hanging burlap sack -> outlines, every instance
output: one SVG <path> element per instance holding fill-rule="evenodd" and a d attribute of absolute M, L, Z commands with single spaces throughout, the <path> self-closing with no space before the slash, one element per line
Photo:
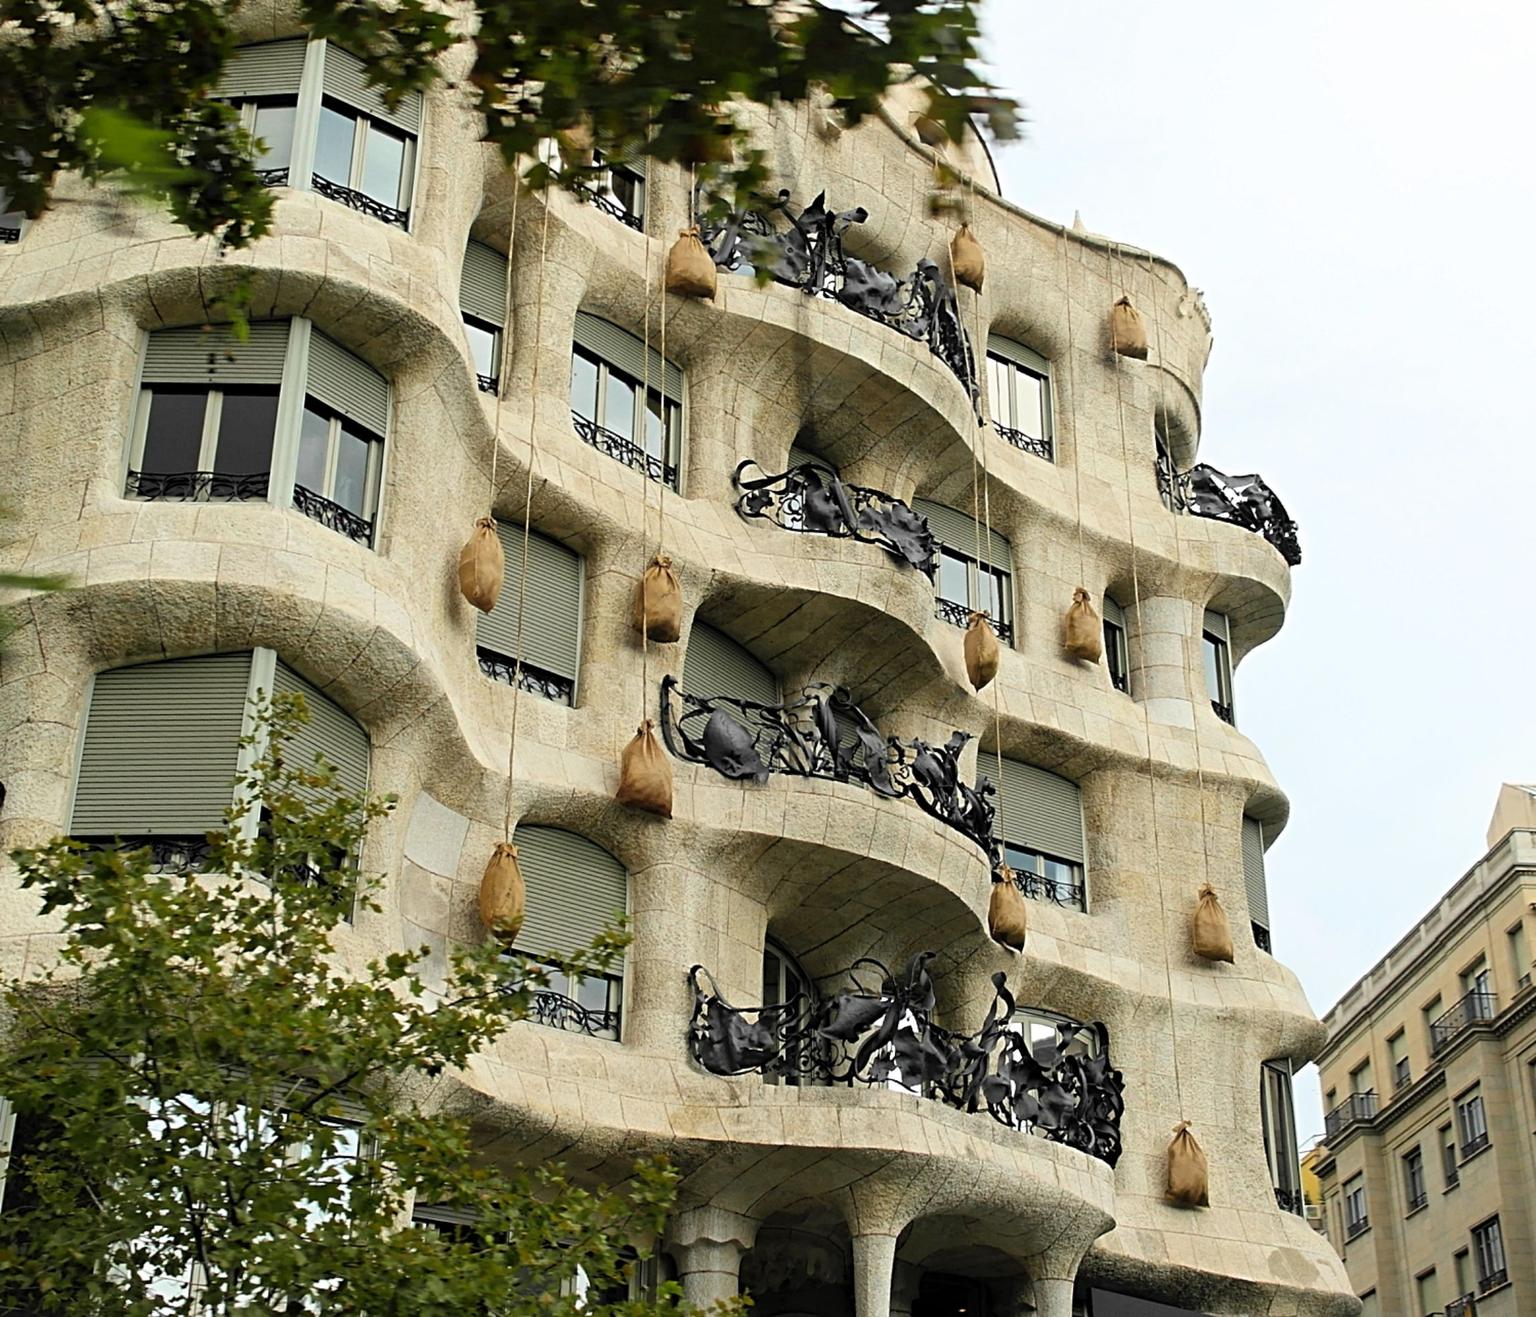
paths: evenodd
<path fill-rule="evenodd" d="M 1196 955 L 1210 961 L 1230 963 L 1234 961 L 1234 947 L 1228 919 L 1213 887 L 1208 882 L 1201 887 L 1193 920 L 1192 948 Z"/>
<path fill-rule="evenodd" d="M 1016 951 L 1023 951 L 1027 936 L 1027 907 L 1025 899 L 1018 887 L 1012 871 L 1005 864 L 1000 871 L 1000 877 L 993 882 L 989 904 L 988 925 L 990 936 L 999 943 Z"/>
<path fill-rule="evenodd" d="M 461 551 L 458 567 L 459 581 L 462 594 L 476 608 L 488 613 L 495 608 L 503 585 L 505 566 L 505 557 L 494 519 L 489 516 L 477 520 L 475 529 Z"/>
<path fill-rule="evenodd" d="M 964 656 L 968 678 L 975 689 L 979 691 L 992 681 L 998 671 L 1000 656 L 998 640 L 986 614 L 981 612 L 972 612 L 964 638 Z"/>
<path fill-rule="evenodd" d="M 1174 1129 L 1174 1136 L 1168 1148 L 1168 1200 L 1174 1204 L 1187 1207 L 1204 1207 L 1209 1205 L 1207 1160 L 1203 1151 L 1189 1130 L 1189 1122 L 1180 1122 Z"/>
<path fill-rule="evenodd" d="M 510 945 L 515 940 L 524 922 L 526 890 L 517 857 L 517 847 L 507 842 L 497 844 L 483 875 L 478 898 L 480 916 L 485 927 L 498 939 Z"/>
<path fill-rule="evenodd" d="M 647 718 L 622 752 L 620 781 L 616 795 L 618 803 L 647 811 L 668 819 L 672 818 L 673 802 L 673 769 L 655 735 L 653 722 Z"/>
<path fill-rule="evenodd" d="M 669 251 L 665 271 L 666 291 L 686 296 L 711 299 L 716 295 L 717 275 L 714 262 L 700 240 L 698 227 L 694 226 L 679 231 L 679 236 Z"/>
<path fill-rule="evenodd" d="M 681 637 L 682 599 L 680 586 L 669 555 L 658 553 L 643 574 L 636 596 L 634 614 L 634 628 L 643 632 L 650 641 L 657 643 L 675 643 Z"/>
<path fill-rule="evenodd" d="M 1067 654 L 1074 659 L 1097 663 L 1102 656 L 1103 633 L 1101 620 L 1093 606 L 1088 592 L 1083 587 L 1077 587 L 1066 615 L 1064 633 L 1064 647 Z"/>
<path fill-rule="evenodd" d="M 555 134 L 558 151 L 566 168 L 582 167 L 589 168 L 595 164 L 595 140 L 590 120 L 584 118 L 567 128 L 558 129 Z"/>
<path fill-rule="evenodd" d="M 1146 360 L 1148 356 L 1148 339 L 1143 319 L 1127 295 L 1120 298 L 1113 306 L 1111 316 L 1111 340 L 1114 351 L 1120 355 L 1140 360 Z"/>
<path fill-rule="evenodd" d="M 949 132 L 940 121 L 928 115 L 918 114 L 913 121 L 913 130 L 921 142 L 930 147 L 941 149 L 947 146 L 950 140 Z"/>
<path fill-rule="evenodd" d="M 951 242 L 951 258 L 956 282 L 978 293 L 982 291 L 985 273 L 984 253 L 979 242 L 970 231 L 968 224 L 963 224 Z"/>

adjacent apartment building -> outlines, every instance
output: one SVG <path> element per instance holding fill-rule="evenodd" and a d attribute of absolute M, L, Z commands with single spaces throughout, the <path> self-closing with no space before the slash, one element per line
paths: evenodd
<path fill-rule="evenodd" d="M 1384 958 L 1325 1015 L 1330 1037 L 1319 1059 L 1325 1109 L 1325 1151 L 1315 1163 L 1324 1198 L 1324 1226 L 1368 1312 L 1416 1317 L 1443 1312 L 1449 1317 L 1516 1317 L 1536 1310 L 1536 993 L 1532 989 L 1532 949 L 1536 942 L 1536 786 L 1505 784 L 1501 789 L 1487 836 L 1487 853 Z"/>
<path fill-rule="evenodd" d="M 949 278 L 953 220 L 929 213 L 935 152 L 915 135 L 916 96 L 851 129 L 816 103 L 754 114 L 779 200 L 702 230 L 721 285 L 713 301 L 662 296 L 663 257 L 697 209 L 687 170 L 602 158 L 585 195 L 520 195 L 452 81 L 386 106 L 346 49 L 304 37 L 288 5 L 241 9 L 246 37 L 222 88 L 265 142 L 276 225 L 250 252 L 223 252 L 122 199 L 63 180 L 52 210 L 0 227 L 0 464 L 6 472 L 5 567 L 68 577 L 70 590 L 23 599 L 0 666 L 0 846 L 56 836 L 151 845 L 161 863 L 194 869 L 228 802 L 249 693 L 298 689 L 315 712 L 308 745 L 399 806 L 371 831 L 361 864 L 383 877 L 382 904 L 339 933 L 342 959 L 481 937 L 475 890 L 509 818 L 529 889 L 520 949 L 554 964 L 624 911 L 634 936 L 621 970 L 601 979 L 560 976 L 535 1011 L 451 1082 L 503 1161 L 557 1156 L 592 1178 L 621 1174 L 640 1153 L 668 1153 L 684 1173 L 663 1263 L 699 1304 L 745 1288 L 762 1315 L 1352 1314 L 1343 1268 L 1302 1216 L 1289 1079 L 1324 1036 L 1270 932 L 1263 863 L 1289 806 L 1243 726 L 1242 661 L 1284 623 L 1296 530 L 1268 486 L 1197 463 L 1210 324 L 1200 294 L 1166 258 L 1040 219 L 1004 198 L 980 141 L 946 147 L 989 266 L 982 295 Z M 642 717 L 660 723 L 676 774 L 670 821 L 615 803 L 619 756 Z M 637 582 L 658 549 L 672 559 L 686 601 L 680 643 L 642 647 L 630 620 Z M 487 513 L 505 538 L 507 579 L 492 613 L 470 608 L 455 583 L 460 546 Z M 32 897 L 0 882 L 0 951 L 19 970 L 54 953 Z M 1210 1207 L 1165 1202 L 1168 1141 L 1187 1119 L 1210 1160 Z M 1022 957 L 988 938 L 989 895 L 1007 860 L 1032 926 Z M 1235 929 L 1233 964 L 1192 956 L 1189 920 L 1208 881 Z M 1080 585 L 1104 620 L 1104 661 L 1064 654 L 1061 621 Z M 889 1023 L 902 1045 L 858 1063 L 821 1032 L 831 1017 Z M 968 682 L 962 638 L 973 610 L 986 613 L 1003 649 L 993 688 Z M 1145 360 L 1111 350 L 1110 308 L 1127 296 L 1146 317 Z M 243 275 L 252 289 L 250 339 L 231 339 L 216 302 Z"/>

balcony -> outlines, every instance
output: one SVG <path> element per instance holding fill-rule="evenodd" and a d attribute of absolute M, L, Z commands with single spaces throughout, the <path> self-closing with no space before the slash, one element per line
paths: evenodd
<path fill-rule="evenodd" d="M 1479 1283 L 1478 1293 L 1484 1295 L 1508 1283 L 1508 1277 L 1507 1268 L 1499 1268 L 1480 1278 Z"/>
<path fill-rule="evenodd" d="M 1363 1215 L 1348 1222 L 1346 1226 L 1346 1242 L 1353 1240 L 1367 1231 L 1370 1226 L 1369 1215 Z"/>
<path fill-rule="evenodd" d="M 1409 1057 L 1399 1057 L 1394 1064 L 1393 1073 L 1394 1094 L 1401 1091 L 1411 1084 L 1411 1066 Z"/>
<path fill-rule="evenodd" d="M 1447 1302 L 1444 1312 L 1444 1317 L 1475 1317 L 1475 1296 L 1471 1293 L 1467 1293 Z"/>
<path fill-rule="evenodd" d="M 483 647 L 477 647 L 477 664 L 482 674 L 488 678 L 560 704 L 570 705 L 573 699 L 574 681 Z"/>
<path fill-rule="evenodd" d="M 1353 1094 L 1325 1115 L 1325 1139 L 1332 1139 L 1356 1123 L 1369 1121 L 1377 1115 L 1379 1107 L 1378 1096 L 1374 1090 Z"/>
<path fill-rule="evenodd" d="M 1305 1216 L 1307 1205 L 1301 1189 L 1291 1189 L 1275 1187 L 1274 1192 L 1276 1202 L 1280 1210 L 1299 1216 Z"/>
<path fill-rule="evenodd" d="M 679 487 L 679 473 L 676 465 L 650 453 L 637 442 L 573 411 L 571 415 L 573 427 L 579 438 L 605 455 L 641 473 L 651 480 L 665 485 L 675 490 Z"/>
<path fill-rule="evenodd" d="M 961 1035 L 933 1023 L 934 989 L 927 967 L 936 952 L 917 953 L 898 975 L 866 957 L 846 970 L 847 990 L 821 1002 L 798 993 L 785 1003 L 752 1007 L 731 1006 L 702 965 L 689 971 L 695 1005 L 688 1036 L 690 1055 L 703 1070 L 720 1077 L 756 1073 L 796 1083 L 900 1089 L 972 1114 L 984 1111 L 1002 1125 L 1073 1147 L 1114 1166 L 1121 1152 L 1119 1125 L 1124 1109 L 1122 1076 L 1110 1063 L 1107 1027 L 1058 1019 L 1053 1037 L 1043 1038 L 1013 1023 L 1015 1003 L 1002 972 L 993 975 L 995 998 L 979 1032 Z"/>
<path fill-rule="evenodd" d="M 402 228 L 407 228 L 410 210 L 393 207 L 360 190 L 351 188 L 315 173 L 312 177 L 312 187 L 316 194 L 339 203 L 391 225 Z"/>
<path fill-rule="evenodd" d="M 18 243 L 20 239 L 21 233 L 20 227 L 0 226 L 0 244 L 9 244 Z"/>
<path fill-rule="evenodd" d="M 1463 1162 L 1490 1146 L 1490 1135 L 1484 1131 L 1474 1135 L 1463 1142 L 1460 1148 L 1460 1157 Z"/>
<path fill-rule="evenodd" d="M 1266 482 L 1258 475 L 1229 476 L 1206 464 L 1198 464 L 1184 472 L 1177 472 L 1165 447 L 1158 442 L 1157 473 L 1160 495 L 1170 511 L 1217 520 L 1262 535 L 1292 567 L 1301 563 L 1297 526 Z"/>
<path fill-rule="evenodd" d="M 1497 1012 L 1497 999 L 1494 993 L 1475 990 L 1467 993 L 1430 1025 L 1431 1051 L 1437 1057 L 1459 1036 L 1474 1025 L 1492 1020 Z"/>

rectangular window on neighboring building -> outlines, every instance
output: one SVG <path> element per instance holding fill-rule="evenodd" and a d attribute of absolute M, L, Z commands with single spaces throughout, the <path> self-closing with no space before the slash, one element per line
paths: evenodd
<path fill-rule="evenodd" d="M 1416 1290 L 1418 1305 L 1418 1317 L 1430 1317 L 1441 1312 L 1438 1278 L 1435 1268 L 1431 1268 L 1416 1277 Z"/>
<path fill-rule="evenodd" d="M 1471 1021 L 1491 1019 L 1495 1013 L 1493 983 L 1490 970 L 1484 957 L 1480 957 L 1462 973 L 1460 979 L 1465 1005 L 1465 1019 Z"/>
<path fill-rule="evenodd" d="M 1484 1102 L 1479 1088 L 1475 1087 L 1457 1100 L 1456 1107 L 1457 1121 L 1461 1147 L 1460 1152 L 1462 1161 L 1489 1145 L 1489 1139 Z"/>
<path fill-rule="evenodd" d="M 1406 1030 L 1400 1029 L 1386 1041 L 1391 1069 L 1394 1094 L 1407 1086 L 1411 1081 L 1411 1066 L 1407 1051 Z"/>
<path fill-rule="evenodd" d="M 1442 1165 L 1446 1190 L 1456 1187 L 1459 1183 L 1459 1161 L 1451 1125 L 1444 1125 L 1439 1129 L 1439 1140 L 1442 1153 Z"/>
<path fill-rule="evenodd" d="M 1427 1192 L 1422 1151 L 1420 1147 L 1415 1147 L 1402 1158 L 1405 1193 L 1409 1212 L 1416 1211 L 1427 1204 Z"/>
<path fill-rule="evenodd" d="M 1479 1291 L 1484 1293 L 1506 1283 L 1508 1279 L 1507 1266 L 1499 1218 L 1495 1216 L 1472 1229 L 1472 1237 Z"/>
<path fill-rule="evenodd" d="M 1511 969 L 1511 979 L 1515 984 L 1515 991 L 1519 992 L 1530 986 L 1532 979 L 1532 965 L 1526 932 L 1523 921 L 1519 921 L 1512 927 L 1507 930 L 1508 951 Z"/>
<path fill-rule="evenodd" d="M 1343 1189 L 1346 1240 L 1355 1238 L 1369 1227 L 1369 1219 L 1367 1210 L 1366 1191 L 1363 1175 L 1356 1175 L 1344 1184 Z"/>
<path fill-rule="evenodd" d="M 1421 1016 L 1424 1027 L 1426 1041 L 1432 1056 L 1436 1050 L 1436 1036 L 1434 1027 L 1435 1023 L 1443 1013 L 1443 1004 L 1441 995 L 1437 994 L 1421 1008 Z"/>
<path fill-rule="evenodd" d="M 1361 1304 L 1361 1312 L 1360 1317 L 1380 1317 L 1379 1301 L 1376 1290 L 1372 1290 L 1360 1296 Z"/>

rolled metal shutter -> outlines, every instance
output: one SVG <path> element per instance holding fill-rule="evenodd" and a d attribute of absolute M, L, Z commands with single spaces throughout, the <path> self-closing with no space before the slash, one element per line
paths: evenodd
<path fill-rule="evenodd" d="M 526 915 L 515 948 L 527 956 L 564 961 L 576 952 L 587 948 L 601 931 L 627 913 L 627 872 L 612 855 L 584 837 L 561 829 L 530 825 L 516 827 L 513 838 L 526 887 Z"/>
<path fill-rule="evenodd" d="M 588 313 L 578 311 L 573 336 L 576 344 L 601 358 L 635 380 L 642 382 L 647 378 L 647 358 L 649 362 L 648 378 L 652 387 L 660 388 L 665 396 L 675 402 L 682 402 L 683 372 L 674 363 L 666 362 L 654 348 L 649 349 L 648 359 L 646 345 L 641 339 L 617 326 Z"/>
<path fill-rule="evenodd" d="M 233 798 L 252 659 L 248 652 L 174 660 L 109 670 L 97 675 L 86 720 L 70 829 L 74 836 L 200 835 L 223 827 Z"/>
<path fill-rule="evenodd" d="M 1120 627 L 1122 631 L 1126 630 L 1125 610 L 1112 598 L 1106 594 L 1103 598 L 1103 608 L 1102 615 L 1104 620 Z"/>
<path fill-rule="evenodd" d="M 930 529 L 940 543 L 969 558 L 974 558 L 977 551 L 977 522 L 971 517 L 950 507 L 923 499 L 912 499 L 912 509 L 926 518 Z M 979 539 L 986 565 L 996 567 L 1011 574 L 1012 570 L 1010 542 L 995 530 L 988 531 L 984 528 Z"/>
<path fill-rule="evenodd" d="M 508 269 L 507 258 L 486 244 L 471 239 L 466 246 L 461 270 L 460 305 L 462 312 L 499 327 L 504 325 L 506 318 L 506 284 Z"/>
<path fill-rule="evenodd" d="M 1016 845 L 1082 864 L 1085 859 L 1085 850 L 1080 787 L 1060 776 L 1013 759 L 1003 758 L 997 826 L 1003 838 Z M 983 775 L 997 762 L 983 753 L 978 762 Z"/>
<path fill-rule="evenodd" d="M 312 330 L 310 335 L 307 392 L 338 412 L 381 438 L 387 435 L 390 402 L 389 385 L 383 376 L 318 330 Z"/>
<path fill-rule="evenodd" d="M 1049 374 L 1050 364 L 1046 358 L 1021 344 L 994 334 L 989 334 L 987 342 L 987 352 L 1022 367 L 1037 375 L 1045 376 Z"/>
<path fill-rule="evenodd" d="M 1244 815 L 1242 823 L 1242 845 L 1244 878 L 1251 921 L 1269 929 L 1269 918 L 1263 825 L 1257 820 Z"/>
<path fill-rule="evenodd" d="M 779 703 L 779 685 L 776 675 L 741 645 L 707 624 L 695 621 L 688 635 L 682 683 L 682 689 L 688 694 L 705 699 L 723 696 L 769 704 Z"/>
<path fill-rule="evenodd" d="M 823 459 L 819 458 L 814 454 L 794 444 L 789 451 L 788 458 L 788 470 L 793 470 L 806 463 L 816 463 L 822 466 L 831 466 Z"/>
<path fill-rule="evenodd" d="M 233 99 L 298 93 L 305 60 L 307 42 L 304 37 L 242 46 L 235 50 L 223 69 L 215 95 Z"/>
<path fill-rule="evenodd" d="M 286 759 L 294 767 L 313 768 L 317 755 L 335 769 L 338 786 L 348 795 L 361 796 L 367 792 L 369 771 L 369 741 L 364 729 L 336 703 L 279 661 L 274 675 L 274 693 L 303 694 L 309 717 L 308 724 L 297 730 L 287 746 Z"/>
<path fill-rule="evenodd" d="M 326 94 L 369 116 L 413 135 L 420 133 L 423 100 L 418 92 L 409 92 L 394 110 L 389 109 L 380 90 L 369 84 L 365 67 L 360 59 L 332 42 L 327 42 L 325 54 L 324 89 Z"/>
<path fill-rule="evenodd" d="M 575 682 L 580 664 L 580 622 L 584 577 L 582 557 L 536 532 L 528 536 L 527 614 L 522 638 L 524 662 Z M 506 560 L 503 586 L 494 610 L 476 615 L 476 644 L 508 659 L 516 658 L 519 603 L 518 578 L 522 567 L 524 535 L 522 527 L 498 521 L 497 530 Z"/>
<path fill-rule="evenodd" d="M 1203 613 L 1203 630 L 1215 636 L 1230 646 L 1230 632 L 1228 619 L 1226 614 L 1208 609 Z"/>
<path fill-rule="evenodd" d="M 240 343 L 226 324 L 204 329 L 198 326 L 151 331 L 142 376 L 143 384 L 172 383 L 217 386 L 247 384 L 280 384 L 289 337 L 289 321 L 283 320 L 250 323 L 248 340 Z"/>

